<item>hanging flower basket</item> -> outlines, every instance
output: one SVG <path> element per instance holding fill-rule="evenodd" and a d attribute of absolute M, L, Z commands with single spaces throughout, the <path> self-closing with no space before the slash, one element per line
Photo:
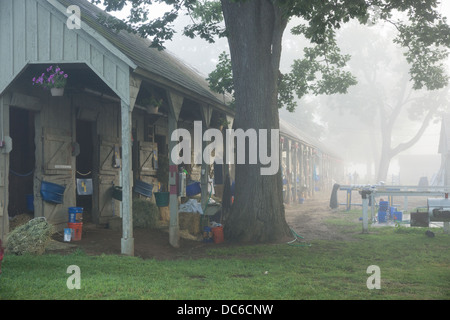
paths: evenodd
<path fill-rule="evenodd" d="M 148 113 L 151 114 L 157 114 L 159 109 L 159 106 L 148 106 L 147 109 Z"/>
<path fill-rule="evenodd" d="M 67 82 L 68 74 L 63 71 L 60 67 L 56 66 L 49 66 L 44 73 L 39 76 L 33 78 L 32 81 L 33 85 L 40 86 L 45 90 L 50 89 L 52 96 L 62 96 L 64 93 L 64 89 Z"/>
<path fill-rule="evenodd" d="M 63 96 L 64 92 L 64 88 L 51 88 L 51 95 L 54 96 Z"/>

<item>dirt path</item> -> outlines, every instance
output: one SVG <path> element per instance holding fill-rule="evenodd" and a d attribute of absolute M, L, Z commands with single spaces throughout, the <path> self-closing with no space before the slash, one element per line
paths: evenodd
<path fill-rule="evenodd" d="M 161 260 L 183 258 L 196 258 L 205 256 L 208 249 L 234 245 L 226 242 L 220 244 L 210 243 L 180 238 L 180 248 L 173 248 L 169 243 L 168 229 L 159 229 L 155 230 L 141 229 L 136 228 L 134 231 L 135 247 L 135 256 L 141 257 L 147 259 L 154 259 Z M 307 241 L 322 239 L 328 240 L 333 239 L 341 240 L 345 238 L 331 227 L 323 223 L 328 217 L 336 217 L 340 213 L 329 208 L 329 199 L 317 197 L 319 198 L 305 200 L 304 204 L 295 204 L 285 205 L 286 219 L 290 227 L 299 235 Z M 48 253 L 67 253 L 79 248 L 89 255 L 112 254 L 121 254 L 121 240 L 122 234 L 120 230 L 113 230 L 87 223 L 83 227 L 82 239 L 79 241 L 73 241 L 69 243 L 64 243 L 62 234 L 55 235 L 55 240 L 49 248 Z"/>
<path fill-rule="evenodd" d="M 308 199 L 302 204 L 285 204 L 285 211 L 286 219 L 290 227 L 299 235 L 309 241 L 320 239 L 323 240 L 344 240 L 348 238 L 338 232 L 338 229 L 324 223 L 326 219 L 339 217 L 340 212 L 336 210 L 332 210 L 329 206 L 329 199 L 324 196 L 318 196 L 313 199 Z"/>

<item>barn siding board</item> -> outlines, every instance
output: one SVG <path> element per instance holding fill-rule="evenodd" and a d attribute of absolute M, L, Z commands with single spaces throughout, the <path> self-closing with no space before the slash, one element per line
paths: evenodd
<path fill-rule="evenodd" d="M 26 61 L 25 52 L 26 54 L 26 36 L 25 32 L 26 28 L 26 19 L 20 19 L 24 16 L 25 10 L 25 1 L 14 1 L 11 14 L 13 17 L 13 45 L 11 50 L 13 50 L 12 63 L 13 70 L 14 74 L 18 74 L 22 70 L 23 66 L 23 62 Z"/>
<path fill-rule="evenodd" d="M 37 3 L 32 0 L 27 0 L 25 3 L 26 31 L 25 35 L 26 37 L 26 60 L 29 61 L 33 60 L 37 60 L 37 31 L 36 27 L 37 23 Z"/>
<path fill-rule="evenodd" d="M 65 39 L 63 30 L 66 28 L 63 24 L 55 15 L 51 14 L 50 19 L 51 36 L 50 41 L 50 61 L 63 61 L 63 55 L 64 45 Z"/>
<path fill-rule="evenodd" d="M 6 85 L 9 80 L 13 74 L 11 67 L 11 44 L 12 35 L 11 28 L 11 19 L 9 19 L 10 6 L 12 1 L 9 0 L 1 2 L 2 10 L 0 10 L 0 30 L 3 30 L 0 33 L 0 52 L 2 59 L 2 63 L 0 63 L 0 85 Z"/>
<path fill-rule="evenodd" d="M 38 35 L 38 61 L 50 61 L 50 48 L 51 30 L 50 21 L 51 13 L 44 8 L 39 4 L 38 9 L 37 21 L 38 23 L 36 27 Z"/>

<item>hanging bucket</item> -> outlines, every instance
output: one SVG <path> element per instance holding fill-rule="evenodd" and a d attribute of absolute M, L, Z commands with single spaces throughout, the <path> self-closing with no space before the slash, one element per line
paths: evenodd
<path fill-rule="evenodd" d="M 122 187 L 116 186 L 114 186 L 112 192 L 112 197 L 117 200 L 120 201 L 122 201 Z"/>
<path fill-rule="evenodd" d="M 40 192 L 43 199 L 45 201 L 57 204 L 63 203 L 63 197 L 65 189 L 65 187 L 57 184 L 44 181 L 42 181 L 41 184 L 41 188 Z"/>
<path fill-rule="evenodd" d="M 146 183 L 142 181 L 139 180 L 135 182 L 134 187 L 134 191 L 137 193 L 150 198 L 152 195 L 153 185 L 151 184 Z"/>
<path fill-rule="evenodd" d="M 82 227 L 83 223 L 68 223 L 68 228 L 72 229 L 72 235 L 71 239 L 74 241 L 80 241 L 82 236 Z"/>
<path fill-rule="evenodd" d="M 155 192 L 154 195 L 155 195 L 156 205 L 159 207 L 166 207 L 169 205 L 170 193 L 168 192 Z"/>
<path fill-rule="evenodd" d="M 189 196 L 194 196 L 201 193 L 201 186 L 200 182 L 194 182 L 186 186 L 186 196 L 191 197 Z"/>
<path fill-rule="evenodd" d="M 82 222 L 83 207 L 69 207 L 68 211 L 69 215 L 69 223 L 77 223 Z"/>

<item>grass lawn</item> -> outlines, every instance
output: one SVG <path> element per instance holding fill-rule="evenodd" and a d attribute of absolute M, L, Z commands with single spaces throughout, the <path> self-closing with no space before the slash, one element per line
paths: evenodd
<path fill-rule="evenodd" d="M 245 246 L 210 250 L 208 258 L 195 260 L 157 261 L 132 257 L 104 255 L 89 256 L 80 251 L 67 255 L 18 256 L 6 255 L 2 267 L 3 273 L 0 277 L 0 299 L 134 299 L 191 300 L 300 300 L 348 299 L 352 300 L 393 299 L 411 299 L 416 300 L 433 299 L 450 300 L 450 235 L 444 234 L 442 229 L 433 229 L 436 235 L 433 239 L 425 236 L 425 228 L 370 227 L 369 234 L 361 234 L 361 223 L 353 222 L 362 214 L 357 209 L 349 212 L 342 212 L 342 218 L 327 221 L 347 235 L 352 235 L 352 241 L 313 241 L 310 246 L 296 246 L 288 244 Z M 367 268 L 373 264 L 380 268 L 381 289 L 368 290 L 367 281 L 371 274 L 367 273 Z M 71 274 L 67 273 L 67 268 L 72 265 L 79 266 L 81 274 L 81 288 L 70 290 L 67 286 L 67 281 Z"/>

